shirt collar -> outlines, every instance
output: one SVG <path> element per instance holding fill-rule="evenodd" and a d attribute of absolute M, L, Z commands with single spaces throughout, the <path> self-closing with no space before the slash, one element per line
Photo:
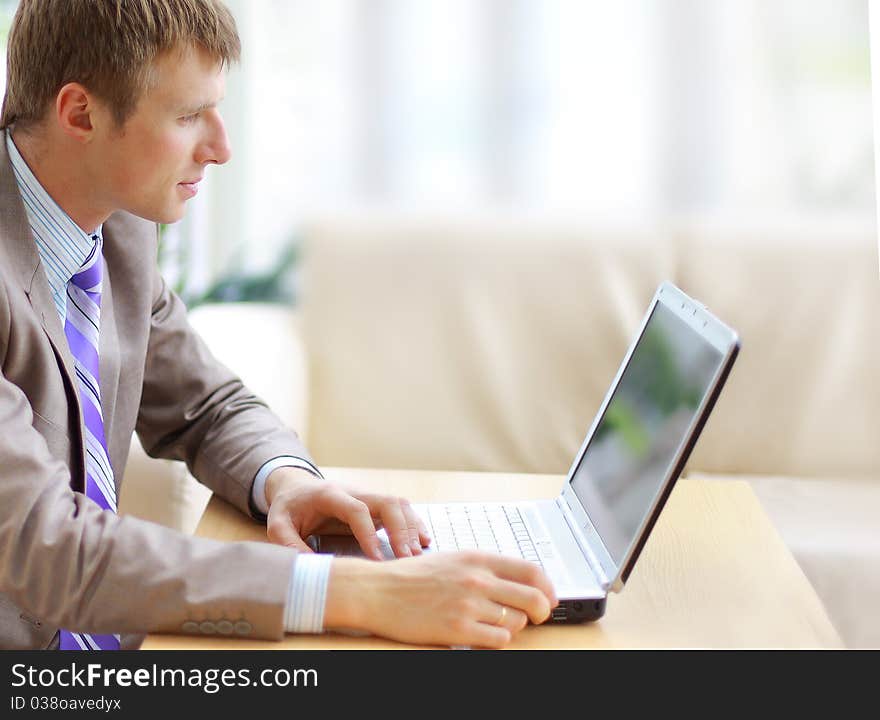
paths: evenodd
<path fill-rule="evenodd" d="M 6 129 L 5 139 L 19 191 L 22 198 L 30 227 L 57 308 L 63 321 L 66 313 L 67 284 L 86 259 L 97 242 L 102 245 L 102 225 L 90 234 L 82 230 L 43 188 L 19 152 L 12 138 L 11 131 Z"/>

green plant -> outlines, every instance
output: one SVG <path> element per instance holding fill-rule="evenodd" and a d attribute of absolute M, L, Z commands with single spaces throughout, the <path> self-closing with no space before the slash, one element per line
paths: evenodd
<path fill-rule="evenodd" d="M 292 304 L 297 300 L 293 280 L 293 273 L 299 255 L 296 243 L 291 243 L 283 250 L 278 259 L 268 271 L 258 274 L 251 274 L 234 270 L 220 277 L 214 284 L 201 294 L 184 296 L 184 303 L 191 309 L 201 304 L 212 302 L 270 302 Z"/>
<path fill-rule="evenodd" d="M 185 243 L 175 251 L 168 246 L 165 225 L 160 225 L 158 263 L 162 271 L 175 276 L 172 287 L 190 310 L 204 303 L 239 302 L 268 302 L 292 304 L 296 301 L 294 274 L 299 255 L 299 243 L 296 237 L 292 238 L 284 248 L 277 259 L 267 271 L 259 273 L 247 272 L 241 269 L 244 265 L 239 258 L 229 264 L 232 269 L 221 274 L 207 289 L 195 291 L 191 288 L 189 268 L 191 260 Z"/>

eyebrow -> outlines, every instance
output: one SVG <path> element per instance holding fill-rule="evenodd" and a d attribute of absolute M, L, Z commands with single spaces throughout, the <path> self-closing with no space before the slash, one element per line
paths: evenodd
<path fill-rule="evenodd" d="M 181 115 L 190 115 L 199 113 L 217 106 L 218 102 L 206 102 L 196 106 L 184 106 L 178 108 L 177 113 Z"/>

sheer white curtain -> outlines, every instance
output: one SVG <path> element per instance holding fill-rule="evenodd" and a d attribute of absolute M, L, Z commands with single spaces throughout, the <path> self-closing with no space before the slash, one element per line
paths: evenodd
<path fill-rule="evenodd" d="M 231 164 L 229 201 L 237 198 L 242 214 L 219 223 L 228 237 L 230 227 L 242 229 L 230 244 L 247 237 L 249 263 L 267 261 L 294 232 L 299 221 L 313 213 L 342 211 L 366 205 L 396 211 L 466 212 L 518 208 L 616 216 L 657 206 L 659 153 L 655 147 L 657 100 L 657 7 L 651 0 L 632 0 L 622 6 L 591 0 L 325 0 L 319 3 L 276 0 L 231 3 L 241 27 L 245 52 L 240 75 L 243 90 L 234 108 L 232 91 L 224 107 L 238 155 Z M 230 213 L 229 202 L 217 214 Z M 244 111 L 240 124 L 231 119 Z"/>
<path fill-rule="evenodd" d="M 870 34 L 873 104 L 874 137 L 880 137 L 880 0 L 870 0 L 869 8 L 870 12 Z M 874 155 L 875 178 L 880 176 L 880 149 L 875 144 Z M 875 190 L 878 218 L 878 226 L 880 226 L 880 186 L 876 186 Z M 880 259 L 880 235 L 878 235 L 878 259 Z"/>
<path fill-rule="evenodd" d="M 867 0 L 627 0 L 617 3 L 580 0 L 227 0 L 242 31 L 243 60 L 229 75 L 224 110 L 234 155 L 227 168 L 209 170 L 205 187 L 185 220 L 166 232 L 166 272 L 196 292 L 221 273 L 235 269 L 259 271 L 271 266 L 308 216 L 370 206 L 393 212 L 521 212 L 613 221 L 691 213 L 753 218 L 765 215 L 835 216 L 873 223 L 875 206 Z M 15 0 L 0 0 L 0 9 L 10 18 Z"/>
<path fill-rule="evenodd" d="M 628 0 L 619 4 L 591 0 L 413 0 L 240 0 L 232 4 L 242 26 L 245 52 L 240 106 L 227 105 L 227 115 L 241 114 L 238 166 L 232 173 L 224 212 L 242 211 L 222 224 L 248 238 L 255 262 L 268 259 L 307 215 L 370 205 L 394 211 L 434 210 L 456 213 L 494 209 L 608 218 L 675 213 L 842 215 L 863 219 L 874 211 L 867 0 Z"/>

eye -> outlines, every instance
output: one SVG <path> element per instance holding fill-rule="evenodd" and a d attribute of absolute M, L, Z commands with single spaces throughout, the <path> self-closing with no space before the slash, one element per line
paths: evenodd
<path fill-rule="evenodd" d="M 199 118 L 201 114 L 200 112 L 196 112 L 179 118 L 179 121 L 184 124 L 191 124 L 195 122 Z"/>

